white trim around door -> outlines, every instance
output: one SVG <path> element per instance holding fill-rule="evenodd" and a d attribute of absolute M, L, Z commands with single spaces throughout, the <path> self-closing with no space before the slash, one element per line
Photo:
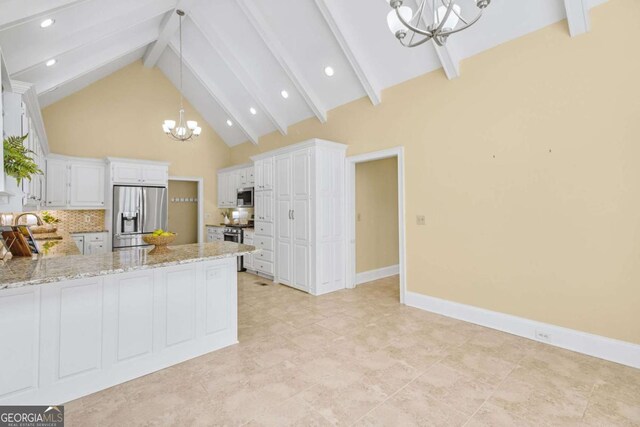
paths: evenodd
<path fill-rule="evenodd" d="M 204 178 L 200 177 L 169 176 L 168 181 L 176 181 L 197 182 L 197 190 L 198 208 L 197 206 L 198 214 L 198 231 L 197 235 L 198 243 L 204 243 L 204 198 L 203 179 Z"/>
<path fill-rule="evenodd" d="M 356 271 L 356 205 L 355 201 L 356 193 L 355 181 L 356 175 L 356 164 L 390 158 L 397 158 L 398 168 L 398 222 L 399 244 L 399 267 L 398 271 L 400 279 L 400 303 L 404 304 L 406 295 L 406 242 L 405 197 L 405 178 L 404 147 L 396 147 L 384 150 L 347 157 L 346 162 L 346 179 L 347 201 L 346 205 L 347 231 L 347 288 L 355 288 L 358 283 Z"/>

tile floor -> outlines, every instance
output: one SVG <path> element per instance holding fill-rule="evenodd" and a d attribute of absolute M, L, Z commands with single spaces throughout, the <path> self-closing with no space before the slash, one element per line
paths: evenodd
<path fill-rule="evenodd" d="M 239 344 L 69 403 L 66 407 L 68 425 L 91 426 L 169 425 L 288 426 L 356 425 L 361 426 L 561 426 L 640 426 L 640 371 L 556 348 L 470 324 L 399 305 L 397 278 L 385 279 L 317 298 L 276 284 L 257 285 L 258 277 L 242 273 L 239 279 Z"/>

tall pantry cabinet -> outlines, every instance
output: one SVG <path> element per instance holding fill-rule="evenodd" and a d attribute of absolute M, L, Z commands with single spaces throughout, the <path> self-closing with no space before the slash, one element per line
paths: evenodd
<path fill-rule="evenodd" d="M 273 200 L 256 198 L 256 211 L 273 211 L 274 229 L 273 255 L 275 260 L 274 280 L 278 282 L 315 295 L 331 292 L 345 287 L 346 268 L 345 259 L 346 237 L 344 217 L 345 202 L 344 181 L 346 145 L 315 139 L 253 157 L 255 163 L 273 164 Z"/>

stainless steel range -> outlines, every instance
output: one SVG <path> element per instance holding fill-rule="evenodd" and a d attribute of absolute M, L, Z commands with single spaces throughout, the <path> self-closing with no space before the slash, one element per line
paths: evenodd
<path fill-rule="evenodd" d="M 244 243 L 244 237 L 243 226 L 238 225 L 236 226 L 231 226 L 225 227 L 224 232 L 224 240 L 239 243 Z M 237 271 L 239 272 L 246 271 L 243 265 L 243 257 L 239 256 L 237 259 Z"/>

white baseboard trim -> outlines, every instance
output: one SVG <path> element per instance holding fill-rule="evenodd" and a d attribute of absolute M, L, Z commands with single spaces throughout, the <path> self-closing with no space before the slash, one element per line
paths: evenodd
<path fill-rule="evenodd" d="M 406 295 L 405 304 L 416 308 L 479 325 L 566 349 L 640 369 L 640 345 L 575 330 L 480 308 L 407 291 Z"/>
<path fill-rule="evenodd" d="M 393 265 L 391 266 L 385 267 L 356 274 L 356 285 L 358 285 L 369 282 L 392 276 L 399 274 L 399 265 Z"/>

